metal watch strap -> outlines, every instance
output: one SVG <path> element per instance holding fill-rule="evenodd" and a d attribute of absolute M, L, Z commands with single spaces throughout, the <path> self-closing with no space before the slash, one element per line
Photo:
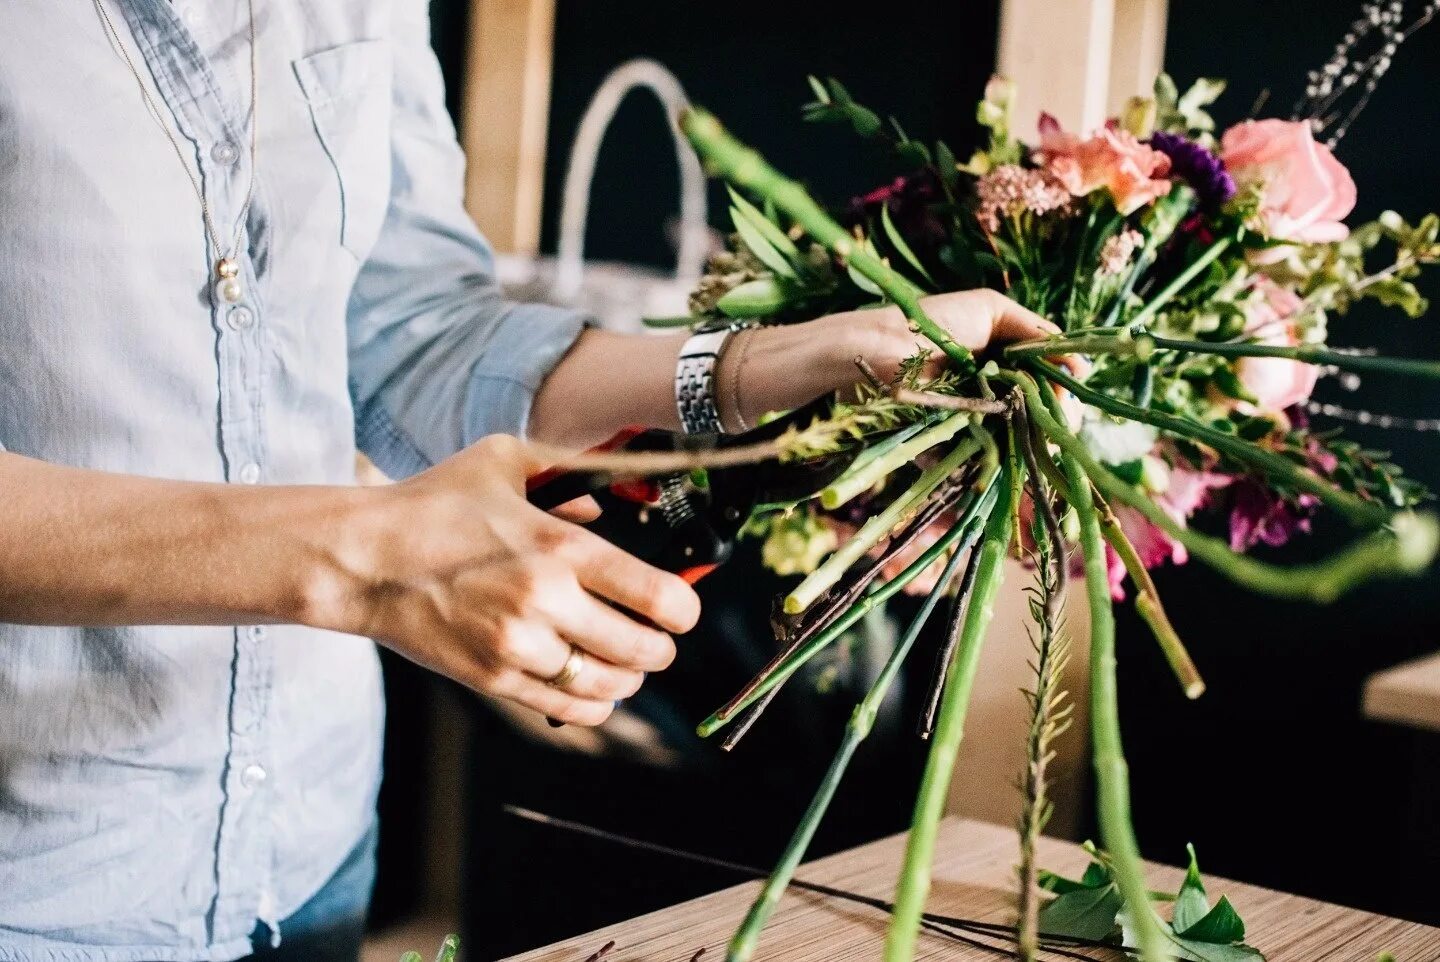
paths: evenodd
<path fill-rule="evenodd" d="M 715 370 L 720 353 L 731 334 L 748 326 L 742 323 L 731 323 L 719 328 L 703 328 L 692 335 L 680 349 L 675 376 L 675 394 L 677 410 L 684 434 L 720 433 L 724 431 L 716 404 L 714 381 Z"/>

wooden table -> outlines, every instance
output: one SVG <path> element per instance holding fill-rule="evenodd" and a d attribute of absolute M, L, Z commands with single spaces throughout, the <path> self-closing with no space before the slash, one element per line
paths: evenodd
<path fill-rule="evenodd" d="M 1404 663 L 1371 676 L 1366 683 L 1364 695 L 1364 713 L 1369 718 L 1427 731 L 1440 732 L 1440 652 L 1427 657 Z"/>
<path fill-rule="evenodd" d="M 1248 924 L 1251 943 L 1276 962 L 1373 962 L 1381 951 L 1391 951 L 1399 962 L 1434 962 L 1440 958 L 1440 929 L 1380 916 L 1242 884 L 1206 878 L 1211 900 L 1227 894 Z M 515 957 L 508 962 L 583 962 L 612 938 L 617 943 L 605 962 L 687 962 L 704 947 L 704 962 L 722 962 L 725 944 L 754 896 L 758 883 L 747 883 Z M 934 912 L 992 922 L 1011 922 L 1016 839 L 1010 829 L 951 818 L 942 827 L 930 906 Z M 770 923 L 757 954 L 758 962 L 856 962 L 880 959 L 887 917 L 875 909 L 791 891 Z M 896 836 L 805 865 L 799 877 L 866 895 L 890 898 L 905 839 Z M 922 934 L 917 958 L 925 960 L 993 960 L 1003 957 L 928 934 Z M 1046 839 L 1040 848 L 1042 866 L 1077 876 L 1088 859 L 1076 845 Z M 1151 884 L 1174 891 L 1184 873 L 1171 867 L 1152 866 Z M 1095 950 L 1096 958 L 1119 959 L 1120 955 Z"/>

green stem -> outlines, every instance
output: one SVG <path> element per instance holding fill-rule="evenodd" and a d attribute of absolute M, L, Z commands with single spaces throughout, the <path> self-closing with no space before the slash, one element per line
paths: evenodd
<path fill-rule="evenodd" d="M 1172 280 L 1134 315 L 1127 322 L 1125 326 L 1133 330 L 1141 327 L 1196 277 L 1205 270 L 1235 242 L 1234 236 L 1220 237 L 1203 253 Z"/>
<path fill-rule="evenodd" d="M 1120 336 L 1089 335 L 1023 342 L 1006 347 L 1005 357 L 1015 359 L 1071 354 L 1136 356 L 1145 361 L 1156 350 L 1231 357 L 1283 358 L 1309 364 L 1332 366 L 1344 370 L 1369 371 L 1434 379 L 1440 379 L 1440 361 L 1347 353 L 1326 348 L 1320 345 L 1306 344 L 1292 346 L 1226 342 L 1216 343 L 1168 338 L 1154 335 L 1142 335 L 1132 338 Z"/>
<path fill-rule="evenodd" d="M 1419 574 L 1428 567 L 1440 545 L 1440 529 L 1432 516 L 1405 512 L 1389 518 L 1390 530 L 1373 532 L 1345 549 L 1317 562 L 1284 567 L 1268 564 L 1233 551 L 1221 541 L 1182 526 L 1142 492 L 1117 477 L 1094 458 L 1079 439 L 1040 406 L 1041 389 L 1026 375 L 1009 375 L 1026 394 L 1030 414 L 1043 431 L 1068 456 L 1076 461 L 1108 501 L 1129 505 L 1204 562 L 1234 582 L 1255 591 L 1283 598 L 1327 604 L 1357 585 L 1382 577 Z"/>
<path fill-rule="evenodd" d="M 890 533 L 904 517 L 921 506 L 933 491 L 963 463 L 973 456 L 981 447 L 981 443 L 971 437 L 958 443 L 948 455 L 923 473 L 915 483 L 877 514 L 871 516 L 854 535 L 843 544 L 784 599 L 783 610 L 789 615 L 803 612 L 832 586 L 854 563 Z M 963 426 L 967 418 L 955 418 L 938 427 L 950 428 L 951 436 Z"/>
<path fill-rule="evenodd" d="M 959 414 L 951 416 L 845 474 L 820 492 L 819 501 L 826 510 L 833 510 L 873 487 L 882 479 L 903 465 L 913 462 L 920 454 L 950 439 L 970 422 L 968 415 Z"/>
<path fill-rule="evenodd" d="M 1385 522 L 1391 514 L 1383 506 L 1363 500 L 1338 488 L 1309 469 L 1237 437 L 1206 426 L 1189 419 L 1129 404 L 1089 387 L 1058 367 L 1033 357 L 1026 364 L 1045 378 L 1067 389 L 1081 401 L 1118 417 L 1149 424 L 1162 430 L 1198 441 L 1251 467 L 1273 480 L 1286 482 L 1290 487 L 1312 494 L 1347 518 L 1352 524 L 1362 527 L 1374 527 Z"/>
<path fill-rule="evenodd" d="M 1201 696 L 1207 688 L 1184 643 L 1168 617 L 1155 584 L 1138 553 L 1106 504 L 1102 502 L 1097 506 L 1102 534 L 1105 540 L 1116 552 L 1135 586 L 1136 592 L 1135 609 L 1150 628 L 1166 659 L 1187 697 L 1193 700 Z"/>
<path fill-rule="evenodd" d="M 963 738 L 965 720 L 985 635 L 993 614 L 994 602 L 1001 582 L 1016 509 L 1016 481 L 1024 481 L 1014 442 L 1010 444 L 1004 473 L 997 485 L 998 498 L 985 526 L 976 575 L 960 639 L 952 664 L 919 792 L 897 888 L 894 912 L 885 947 L 884 962 L 911 962 L 931 882 L 934 849 L 959 747 Z"/>
<path fill-rule="evenodd" d="M 786 680 L 863 616 L 886 601 L 931 565 L 958 540 L 972 516 L 981 511 L 989 512 L 994 496 L 994 474 L 983 476 L 976 488 L 976 494 L 962 513 L 961 520 L 942 536 L 896 577 L 869 592 L 802 647 L 780 664 L 742 699 L 714 713 L 697 726 L 697 734 L 708 737 Z"/>
<path fill-rule="evenodd" d="M 1128 772 L 1121 741 L 1116 671 L 1115 626 L 1109 589 L 1104 545 L 1087 475 L 1077 459 L 1062 451 L 1062 463 L 1073 498 L 1071 503 L 1080 520 L 1086 586 L 1091 616 L 1090 649 L 1091 714 L 1093 762 L 1097 780 L 1097 814 L 1104 846 L 1110 856 L 1117 886 L 1123 898 L 1142 962 L 1159 962 L 1173 958 L 1163 936 L 1159 920 L 1151 908 L 1144 870 L 1132 824 Z"/>
<path fill-rule="evenodd" d="M 978 517 L 968 524 L 968 533 L 956 547 L 939 580 L 891 653 L 874 684 L 852 713 L 841 744 L 804 815 L 775 868 L 769 876 L 730 943 L 727 955 L 728 962 L 748 962 L 755 950 L 764 927 L 794 876 L 833 798 L 855 752 L 871 731 L 879 708 L 916 640 L 954 577 L 968 542 L 973 542 L 982 522 Z"/>
<path fill-rule="evenodd" d="M 921 290 L 864 248 L 812 198 L 800 184 L 787 178 L 767 163 L 761 155 L 728 133 L 715 117 L 703 109 L 692 108 L 680 115 L 679 125 L 699 155 L 711 169 L 730 182 L 773 204 L 812 237 L 880 288 L 901 310 L 917 329 L 939 347 L 962 372 L 974 371 L 973 355 L 926 315 L 920 304 Z"/>

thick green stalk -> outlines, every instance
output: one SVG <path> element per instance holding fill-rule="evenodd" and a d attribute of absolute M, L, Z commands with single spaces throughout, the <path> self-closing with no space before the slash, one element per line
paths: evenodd
<path fill-rule="evenodd" d="M 813 199 L 800 184 L 787 178 L 768 164 L 761 155 L 728 133 L 714 116 L 698 107 L 681 114 L 679 125 L 697 152 L 710 168 L 728 181 L 772 203 L 812 237 L 881 289 L 901 310 L 917 329 L 939 347 L 962 372 L 974 371 L 973 355 L 926 315 L 920 304 L 921 290 L 863 247 Z"/>
<path fill-rule="evenodd" d="M 1170 667 L 1180 683 L 1187 698 L 1196 699 L 1204 693 L 1206 686 L 1185 645 L 1171 622 L 1160 598 L 1158 590 L 1138 553 L 1106 504 L 1097 505 L 1103 537 L 1117 554 L 1134 584 L 1136 592 L 1135 605 L 1136 610 L 1149 627 Z"/>
<path fill-rule="evenodd" d="M 876 681 L 852 713 L 841 744 L 804 815 L 776 865 L 731 941 L 727 953 L 727 962 L 748 962 L 754 952 L 763 928 L 795 874 L 835 794 L 853 755 L 872 729 L 877 713 L 902 665 L 939 600 L 952 581 L 968 543 L 972 542 L 984 520 L 977 518 L 969 522 L 967 535 L 957 545 L 940 578 L 888 658 Z"/>
<path fill-rule="evenodd" d="M 1127 328 L 1136 329 L 1141 327 L 1197 276 L 1205 270 L 1234 243 L 1235 237 L 1222 237 L 1217 240 L 1202 254 L 1192 262 L 1125 323 Z"/>
<path fill-rule="evenodd" d="M 1282 567 L 1268 564 L 1230 550 L 1223 542 L 1180 525 L 1141 491 L 1117 477 L 1095 459 L 1081 441 L 1042 407 L 1041 390 L 1027 375 L 1009 375 L 1025 391 L 1031 416 L 1044 432 L 1069 457 L 1075 460 L 1108 501 L 1129 505 L 1211 567 L 1238 584 L 1266 595 L 1327 604 L 1357 585 L 1380 577 L 1418 574 L 1428 567 L 1440 545 L 1440 531 L 1433 516 L 1403 513 L 1390 517 L 1390 531 L 1375 531 L 1346 548 L 1319 562 Z"/>
<path fill-rule="evenodd" d="M 1088 479 L 1078 460 L 1062 451 L 1062 464 L 1072 496 L 1071 506 L 1079 516 L 1087 593 L 1091 615 L 1090 668 L 1093 763 L 1097 779 L 1097 814 L 1104 846 L 1110 857 L 1115 880 L 1124 901 L 1142 962 L 1159 962 L 1172 958 L 1150 901 L 1142 862 L 1131 819 L 1128 772 L 1121 741 L 1116 672 L 1115 627 L 1108 580 L 1104 545 Z"/>
<path fill-rule="evenodd" d="M 832 586 L 856 561 L 888 535 L 904 517 L 921 506 L 933 491 L 963 463 L 971 458 L 981 447 L 978 440 L 967 438 L 958 443 L 950 453 L 922 474 L 914 484 L 881 511 L 867 519 L 860 529 L 785 597 L 782 609 L 789 615 L 803 612 Z M 965 425 L 953 425 L 952 435 Z M 942 427 L 950 427 L 949 421 Z"/>
<path fill-rule="evenodd" d="M 987 521 L 979 549 L 980 557 L 960 639 L 950 668 L 941 707 L 921 783 L 898 884 L 893 915 L 885 947 L 884 962 L 912 962 L 916 940 L 930 887 L 935 843 L 958 752 L 964 733 L 964 725 L 985 636 L 992 617 L 995 598 L 1001 583 L 1017 505 L 1017 481 L 1023 481 L 1018 455 L 1012 442 L 997 490 L 997 501 Z"/>
<path fill-rule="evenodd" d="M 1298 490 L 1312 494 L 1344 516 L 1355 526 L 1373 528 L 1385 522 L 1391 514 L 1386 508 L 1343 491 L 1311 470 L 1234 435 L 1227 434 L 1189 419 L 1129 404 L 1089 387 L 1061 369 L 1037 358 L 1032 358 L 1026 364 L 1043 377 L 1067 389 L 1081 401 L 1116 416 L 1150 425 L 1165 431 L 1200 442 Z"/>
<path fill-rule="evenodd" d="M 742 699 L 711 715 L 697 726 L 697 734 L 708 737 L 786 680 L 857 621 L 898 592 L 932 564 L 960 538 L 969 522 L 977 513 L 989 511 L 994 499 L 994 472 L 983 477 L 977 485 L 978 494 L 963 513 L 960 520 L 896 577 L 869 592 L 802 647 L 780 664 Z"/>
<path fill-rule="evenodd" d="M 1440 379 L 1440 362 L 1413 358 L 1398 358 L 1336 351 L 1313 343 L 1290 346 L 1234 342 L 1210 342 L 1175 339 L 1145 334 L 1133 338 L 1113 335 L 1087 335 L 1023 342 L 1006 347 L 1005 357 L 1014 359 L 1072 354 L 1137 356 L 1144 361 L 1156 350 L 1232 357 L 1283 358 L 1309 364 L 1332 366 L 1344 370 L 1377 372 L 1434 379 Z"/>
<path fill-rule="evenodd" d="M 821 491 L 819 497 L 822 507 L 832 510 L 841 506 L 860 494 L 875 486 L 878 482 L 903 465 L 913 462 L 920 454 L 950 439 L 971 421 L 967 414 L 955 414 L 840 477 Z"/>

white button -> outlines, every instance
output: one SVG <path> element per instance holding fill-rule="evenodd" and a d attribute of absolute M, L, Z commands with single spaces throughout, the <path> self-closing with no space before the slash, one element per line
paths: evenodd
<path fill-rule="evenodd" d="M 213 160 L 218 163 L 227 166 L 234 163 L 238 157 L 238 152 L 235 146 L 229 142 L 222 141 L 216 144 L 212 147 L 211 154 Z"/>
<path fill-rule="evenodd" d="M 253 311 L 243 305 L 231 308 L 226 317 L 227 324 L 232 330 L 239 331 L 247 330 L 253 326 L 255 319 Z"/>
<path fill-rule="evenodd" d="M 263 641 L 266 636 L 266 631 L 264 627 L 260 626 L 253 626 L 247 629 L 247 635 L 252 642 L 258 642 Z"/>
<path fill-rule="evenodd" d="M 262 785 L 268 777 L 267 771 L 258 764 L 250 764 L 241 773 L 240 780 L 243 787 L 247 789 L 255 789 Z"/>
<path fill-rule="evenodd" d="M 260 476 L 260 466 L 252 461 L 242 466 L 238 473 L 238 478 L 242 484 L 252 485 L 258 483 Z"/>

